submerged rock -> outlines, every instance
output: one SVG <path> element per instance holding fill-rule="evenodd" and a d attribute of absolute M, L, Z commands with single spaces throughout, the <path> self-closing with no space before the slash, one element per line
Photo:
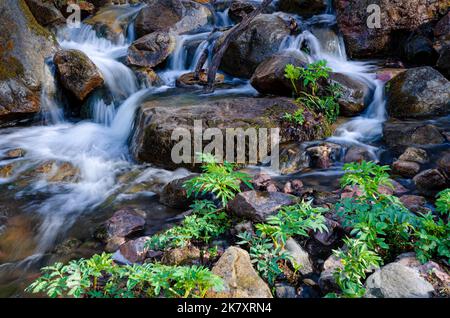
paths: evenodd
<path fill-rule="evenodd" d="M 437 71 L 430 67 L 421 67 L 407 70 L 395 77 L 388 83 L 387 98 L 387 109 L 390 115 L 399 119 L 418 118 L 422 118 L 450 114 L 450 82 Z"/>
<path fill-rule="evenodd" d="M 53 60 L 56 66 L 61 84 L 69 91 L 75 95 L 78 100 L 82 101 L 93 91 L 103 85 L 104 81 L 103 76 L 96 66 L 89 58 L 86 54 L 81 51 L 72 49 L 70 50 L 61 50 L 56 53 Z"/>
<path fill-rule="evenodd" d="M 127 63 L 134 66 L 147 67 L 151 68 L 159 65 L 166 60 L 169 55 L 175 50 L 176 40 L 174 35 L 167 32 L 154 32 L 139 39 L 132 43 L 128 50 Z"/>
<path fill-rule="evenodd" d="M 433 286 L 420 276 L 418 271 L 398 263 L 391 263 L 378 270 L 373 274 L 369 276 L 365 284 L 366 289 L 366 293 L 365 297 L 370 298 L 430 298 L 434 290 Z"/>
<path fill-rule="evenodd" d="M 275 15 L 267 14 L 262 14 L 255 18 L 240 36 L 231 42 L 226 51 L 221 62 L 221 69 L 233 76 L 238 77 L 250 78 L 260 63 L 279 51 L 279 48 L 282 42 L 290 33 L 290 29 L 283 19 Z M 221 42 L 223 37 L 217 41 Z"/>
<path fill-rule="evenodd" d="M 238 217 L 250 220 L 259 223 L 264 222 L 268 216 L 276 214 L 281 207 L 297 203 L 299 199 L 297 197 L 279 192 L 268 192 L 248 191 L 237 194 L 233 200 L 228 203 L 227 210 L 231 213 Z"/>
<path fill-rule="evenodd" d="M 232 246 L 227 249 L 213 268 L 212 272 L 220 277 L 224 280 L 224 291 L 215 291 L 211 290 L 206 294 L 206 298 L 271 298 L 273 297 L 269 288 L 265 282 L 259 277 L 252 264 L 248 253 L 240 248 Z"/>

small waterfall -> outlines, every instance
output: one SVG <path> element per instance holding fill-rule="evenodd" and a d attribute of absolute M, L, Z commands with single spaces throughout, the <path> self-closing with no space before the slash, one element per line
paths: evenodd
<path fill-rule="evenodd" d="M 216 12 L 216 26 L 219 27 L 228 27 L 233 25 L 233 23 L 229 16 L 229 8 L 227 8 L 227 9 L 221 12 Z"/>

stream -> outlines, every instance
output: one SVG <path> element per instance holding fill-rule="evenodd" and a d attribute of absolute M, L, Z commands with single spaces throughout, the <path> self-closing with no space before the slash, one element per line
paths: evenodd
<path fill-rule="evenodd" d="M 41 123 L 28 127 L 7 128 L 0 130 L 0 157 L 12 149 L 23 149 L 25 153 L 23 157 L 0 160 L 0 166 L 14 164 L 14 172 L 6 178 L 0 178 L 0 251 L 0 297 L 21 296 L 25 287 L 35 278 L 40 267 L 56 261 L 65 261 L 74 257 L 87 257 L 102 250 L 102 246 L 92 240 L 96 230 L 113 212 L 124 206 L 131 206 L 145 211 L 147 215 L 147 234 L 154 233 L 172 224 L 180 212 L 158 204 L 157 192 L 169 181 L 189 175 L 189 171 L 182 169 L 169 171 L 134 162 L 129 152 L 128 142 L 133 129 L 136 110 L 143 101 L 182 93 L 175 85 L 175 81 L 180 75 L 193 70 L 204 48 L 213 45 L 215 41 L 206 41 L 213 27 L 226 27 L 232 25 L 227 9 L 216 13 L 215 24 L 196 33 L 178 36 L 176 49 L 169 59 L 166 68 L 157 72 L 164 83 L 157 87 L 149 87 L 139 82 L 132 70 L 123 63 L 129 46 L 136 38 L 132 18 L 125 34 L 114 42 L 100 37 L 90 25 L 84 24 L 78 29 L 61 28 L 56 35 L 61 48 L 82 50 L 97 65 L 105 80 L 107 90 L 90 97 L 86 105 L 91 113 L 91 120 L 78 120 L 64 115 L 64 99 L 42 95 L 43 110 Z M 327 13 L 304 20 L 299 16 L 294 17 L 305 30 L 298 35 L 286 37 L 279 51 L 295 51 L 311 62 L 325 59 L 334 72 L 340 72 L 364 82 L 371 90 L 372 99 L 366 111 L 358 117 L 349 120 L 337 128 L 334 135 L 327 140 L 348 147 L 354 145 L 366 147 L 376 161 L 384 150 L 379 147 L 383 123 L 387 118 L 385 106 L 384 83 L 376 79 L 376 63 L 353 61 L 348 60 L 343 41 L 335 32 L 336 24 L 332 11 L 327 8 Z M 323 186 L 334 185 L 341 174 L 341 164 L 327 170 L 313 171 L 298 175 L 308 182 Z M 248 81 L 227 76 L 226 81 L 230 88 L 216 90 L 215 95 L 257 96 L 257 92 Z M 109 10 L 121 10 L 118 19 L 135 17 L 142 6 L 123 5 L 113 6 Z M 42 176 L 41 170 L 53 173 L 53 179 Z M 195 98 L 211 98 L 194 91 Z M 309 53 L 300 50 L 305 44 L 309 47 Z M 2 226 L 1 219 L 7 217 L 7 224 Z"/>

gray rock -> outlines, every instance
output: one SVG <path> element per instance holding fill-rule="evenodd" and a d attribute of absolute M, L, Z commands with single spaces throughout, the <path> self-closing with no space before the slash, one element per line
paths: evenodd
<path fill-rule="evenodd" d="M 388 84 L 387 99 L 388 100 L 387 107 L 390 116 L 401 119 L 422 118 L 444 115 L 450 113 L 450 82 L 437 71 L 430 67 L 421 67 L 407 70 L 393 78 Z"/>
<path fill-rule="evenodd" d="M 176 40 L 174 35 L 167 32 L 158 31 L 140 38 L 131 44 L 128 50 L 127 63 L 134 66 L 147 67 L 151 68 L 159 65 L 166 60 L 169 55 L 175 50 Z"/>
<path fill-rule="evenodd" d="M 237 77 L 250 78 L 260 63 L 261 63 L 269 57 L 278 52 L 281 43 L 290 33 L 288 26 L 281 18 L 275 15 L 261 14 L 252 21 L 249 26 L 238 38 L 231 42 L 225 53 L 221 63 L 221 69 L 233 76 Z M 217 41 L 223 41 L 223 37 Z"/>
<path fill-rule="evenodd" d="M 213 267 L 212 272 L 220 277 L 224 280 L 224 291 L 219 291 L 209 290 L 206 295 L 206 298 L 271 298 L 273 297 L 269 288 L 265 282 L 261 279 L 254 269 L 247 252 L 237 247 L 232 246 L 228 248 Z"/>
<path fill-rule="evenodd" d="M 427 195 L 433 195 L 442 190 L 446 188 L 447 184 L 445 176 L 437 169 L 428 169 L 415 176 L 413 180 L 416 186 L 420 193 Z"/>
<path fill-rule="evenodd" d="M 408 147 L 405 151 L 399 158 L 399 160 L 406 161 L 410 161 L 415 162 L 419 164 L 426 164 L 429 160 L 428 156 L 426 151 L 420 148 Z"/>
<path fill-rule="evenodd" d="M 324 294 L 336 292 L 340 292 L 340 288 L 337 284 L 333 276 L 336 269 L 344 267 L 341 262 L 336 256 L 332 255 L 324 262 L 323 269 L 321 273 L 319 280 L 319 285 L 321 289 Z"/>
<path fill-rule="evenodd" d="M 295 240 L 291 238 L 286 243 L 285 249 L 291 254 L 296 264 L 300 266 L 299 272 L 304 276 L 312 274 L 314 272 L 313 265 L 309 257 L 309 255 Z"/>
<path fill-rule="evenodd" d="M 286 299 L 298 298 L 297 297 L 297 293 L 295 288 L 285 283 L 277 283 L 275 287 L 275 293 L 277 298 Z"/>
<path fill-rule="evenodd" d="M 433 286 L 420 276 L 418 271 L 398 263 L 390 263 L 369 276 L 365 284 L 366 289 L 366 293 L 365 297 L 370 298 L 430 298 L 434 290 Z"/>
<path fill-rule="evenodd" d="M 143 212 L 133 209 L 129 208 L 124 208 L 114 213 L 114 215 L 106 222 L 106 226 L 107 232 L 109 237 L 126 237 L 130 235 L 139 231 L 143 230 L 146 222 L 143 216 Z"/>
<path fill-rule="evenodd" d="M 233 200 L 228 203 L 227 210 L 237 216 L 246 219 L 259 223 L 264 222 L 268 216 L 276 214 L 282 206 L 292 205 L 298 202 L 298 198 L 297 197 L 279 192 L 269 192 L 247 191 L 238 194 Z"/>
<path fill-rule="evenodd" d="M 146 242 L 148 241 L 149 237 L 140 237 L 140 238 L 133 240 L 127 242 L 121 245 L 119 249 L 121 255 L 127 260 L 131 263 L 141 263 L 145 260 L 148 250 L 145 246 Z"/>

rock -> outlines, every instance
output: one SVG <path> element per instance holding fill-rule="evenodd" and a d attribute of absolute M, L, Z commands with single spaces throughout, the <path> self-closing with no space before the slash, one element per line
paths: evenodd
<path fill-rule="evenodd" d="M 439 19 L 440 15 L 445 13 L 448 7 L 447 1 L 424 0 L 335 0 L 335 6 L 338 26 L 343 35 L 349 55 L 354 58 L 381 56 L 387 53 L 398 46 L 399 33 L 407 34 L 411 31 L 415 30 L 422 25 Z M 367 22 L 373 22 L 373 19 L 368 19 L 374 11 L 367 12 L 370 4 L 378 5 L 381 9 L 381 28 L 373 27 Z"/>
<path fill-rule="evenodd" d="M 437 163 L 439 168 L 442 172 L 446 174 L 447 178 L 449 178 L 450 180 L 450 152 L 446 152 L 438 159 Z"/>
<path fill-rule="evenodd" d="M 196 2 L 183 0 L 182 3 L 184 8 L 183 11 L 183 18 L 174 25 L 171 30 L 177 34 L 181 34 L 194 33 L 202 28 L 207 26 L 209 22 L 212 17 L 212 12 L 204 5 Z"/>
<path fill-rule="evenodd" d="M 365 110 L 370 100 L 371 94 L 370 88 L 362 81 L 345 74 L 339 73 L 333 73 L 330 75 L 329 82 L 332 84 L 336 84 L 340 85 L 341 91 L 341 95 L 338 100 L 340 107 L 340 115 L 351 117 L 359 114 Z"/>
<path fill-rule="evenodd" d="M 328 218 L 326 218 L 326 223 L 328 230 L 329 231 L 315 231 L 313 235 L 314 239 L 318 241 L 320 243 L 325 246 L 331 246 L 335 244 L 343 235 L 343 229 L 341 225 L 337 222 Z M 333 201 L 337 201 L 335 198 Z"/>
<path fill-rule="evenodd" d="M 339 160 L 342 151 L 342 147 L 340 145 L 326 142 L 326 143 L 321 144 L 306 149 L 306 151 L 311 158 L 311 167 L 322 169 L 327 169 L 332 166 L 333 163 Z"/>
<path fill-rule="evenodd" d="M 298 298 L 297 297 L 297 293 L 295 288 L 285 283 L 277 283 L 275 286 L 275 294 L 277 298 L 286 299 Z"/>
<path fill-rule="evenodd" d="M 49 26 L 53 26 L 66 23 L 66 21 L 64 17 L 61 13 L 52 2 L 47 1 L 43 0 L 25 0 L 30 10 L 38 23 L 45 27 Z"/>
<path fill-rule="evenodd" d="M 312 274 L 314 272 L 313 265 L 309 257 L 309 254 L 293 239 L 291 238 L 287 240 L 285 248 L 292 256 L 296 265 L 300 266 L 299 272 L 304 276 Z"/>
<path fill-rule="evenodd" d="M 438 128 L 433 125 L 418 121 L 410 121 L 406 122 L 394 120 L 390 120 L 384 123 L 383 129 L 384 139 L 387 145 L 396 153 L 402 153 L 409 147 L 414 145 L 419 146 L 435 145 L 444 143 L 445 139 Z"/>
<path fill-rule="evenodd" d="M 340 292 L 340 288 L 337 284 L 333 276 L 336 269 L 344 267 L 343 266 L 340 259 L 333 255 L 331 255 L 325 262 L 323 266 L 323 270 L 321 273 L 319 280 L 319 285 L 321 289 L 324 294 L 336 292 Z"/>
<path fill-rule="evenodd" d="M 183 3 L 179 0 L 160 0 L 156 1 L 154 0 L 148 2 L 147 6 L 142 9 L 137 16 L 135 22 L 135 27 L 137 36 L 140 37 L 150 34 L 156 31 L 167 31 L 179 21 L 183 18 Z"/>
<path fill-rule="evenodd" d="M 450 82 L 437 71 L 430 67 L 420 67 L 407 70 L 394 78 L 388 83 L 387 100 L 387 109 L 390 116 L 401 119 L 420 118 L 424 118 L 443 115 L 450 113 Z"/>
<path fill-rule="evenodd" d="M 440 51 L 445 47 L 450 45 L 450 12 L 447 13 L 447 14 L 442 17 L 434 27 L 433 32 L 435 39 L 434 47 L 435 47 L 438 52 L 442 52 Z"/>
<path fill-rule="evenodd" d="M 303 17 L 309 17 L 317 14 L 324 13 L 326 8 L 326 1 L 322 0 L 279 0 L 278 4 L 281 11 L 298 14 Z"/>
<path fill-rule="evenodd" d="M 238 217 L 253 221 L 257 223 L 261 223 L 265 221 L 267 217 L 276 214 L 282 206 L 292 205 L 298 202 L 298 198 L 297 197 L 279 192 L 269 192 L 247 191 L 238 194 L 233 200 L 228 203 L 227 210 Z"/>
<path fill-rule="evenodd" d="M 253 177 L 252 181 L 251 181 L 253 185 L 255 190 L 262 191 L 264 191 L 267 187 L 272 181 L 271 176 L 265 173 L 258 173 Z"/>
<path fill-rule="evenodd" d="M 414 34 L 407 39 L 403 49 L 406 60 L 414 65 L 427 65 L 434 66 L 438 58 L 438 54 L 433 47 L 432 41 L 426 37 L 422 35 Z"/>
<path fill-rule="evenodd" d="M 241 22 L 244 16 L 249 14 L 256 9 L 256 5 L 257 5 L 255 2 L 238 0 L 233 0 L 230 5 L 228 14 L 230 19 L 236 24 Z"/>
<path fill-rule="evenodd" d="M 25 156 L 26 152 L 24 149 L 20 148 L 15 148 L 17 149 L 12 149 L 7 151 L 4 155 L 0 157 L 0 160 L 7 160 L 20 158 Z"/>
<path fill-rule="evenodd" d="M 428 163 L 429 159 L 426 151 L 420 148 L 408 147 L 405 151 L 399 158 L 400 159 L 398 160 L 415 162 L 419 164 L 424 164 Z"/>
<path fill-rule="evenodd" d="M 426 201 L 424 197 L 415 195 L 404 195 L 400 197 L 400 199 L 401 203 L 409 210 L 415 213 L 420 213 L 424 212 L 426 208 L 425 207 Z"/>
<path fill-rule="evenodd" d="M 163 84 L 162 80 L 159 76 L 153 69 L 145 67 L 137 67 L 139 68 L 134 68 L 134 72 L 137 79 L 141 86 L 146 87 L 150 87 L 159 86 Z"/>
<path fill-rule="evenodd" d="M 159 202 L 171 208 L 187 210 L 192 203 L 194 198 L 188 198 L 187 195 L 186 190 L 183 186 L 185 182 L 193 178 L 195 176 L 190 176 L 179 179 L 174 180 L 165 185 L 161 192 Z"/>
<path fill-rule="evenodd" d="M 415 162 L 398 160 L 393 163 L 392 168 L 392 173 L 403 177 L 410 178 L 414 177 L 415 175 L 419 173 L 420 169 L 420 165 L 419 164 Z"/>
<path fill-rule="evenodd" d="M 124 208 L 114 213 L 114 215 L 106 222 L 106 226 L 107 232 L 109 238 L 118 237 L 126 237 L 136 233 L 143 230 L 146 222 L 143 216 L 143 212 L 133 209 L 129 208 Z"/>
<path fill-rule="evenodd" d="M 292 96 L 293 88 L 291 82 L 285 76 L 285 69 L 286 65 L 291 64 L 298 67 L 307 65 L 307 61 L 302 56 L 302 55 L 296 52 L 288 52 L 284 53 L 278 53 L 268 58 L 258 65 L 250 81 L 253 87 L 263 94 L 270 94 L 286 96 Z"/>
<path fill-rule="evenodd" d="M 347 151 L 344 158 L 344 162 L 346 163 L 359 162 L 366 161 L 370 161 L 375 159 L 374 156 L 367 148 L 359 146 L 351 146 Z"/>
<path fill-rule="evenodd" d="M 165 32 L 159 31 L 147 35 L 141 38 L 132 43 L 128 50 L 127 63 L 134 66 L 147 67 L 151 68 L 159 65 L 166 60 L 169 55 L 174 51 L 176 43 L 175 35 Z"/>
<path fill-rule="evenodd" d="M 121 245 L 119 249 L 121 255 L 127 260 L 132 263 L 141 263 L 145 260 L 148 249 L 145 246 L 145 244 L 149 238 L 150 237 L 140 237 L 140 238 L 133 240 L 127 242 Z"/>
<path fill-rule="evenodd" d="M 96 33 L 99 37 L 103 37 L 110 40 L 114 42 L 118 42 L 124 39 L 127 32 L 127 28 L 132 19 L 135 15 L 128 14 L 130 9 L 125 6 L 105 6 L 101 8 L 93 15 L 82 21 L 84 23 L 92 26 Z"/>
<path fill-rule="evenodd" d="M 93 91 L 103 85 L 104 81 L 103 76 L 93 62 L 88 57 L 86 54 L 80 51 L 70 49 L 72 50 L 61 50 L 56 53 L 53 60 L 56 66 L 60 82 L 65 88 L 76 96 L 78 100 L 82 101 Z"/>
<path fill-rule="evenodd" d="M 35 20 L 24 0 L 1 0 L 0 5 L 0 11 L 2 15 L 0 26 L 0 126 L 13 124 L 19 121 L 32 119 L 40 110 L 40 102 L 41 92 L 44 88 L 50 95 L 55 92 L 52 74 L 46 64 L 46 59 L 52 56 L 57 48 L 56 42 L 50 33 Z"/>
<path fill-rule="evenodd" d="M 274 54 L 278 52 L 281 43 L 290 33 L 289 27 L 281 18 L 275 15 L 261 14 L 255 18 L 240 36 L 231 42 L 225 53 L 221 62 L 221 69 L 231 75 L 237 77 L 250 78 L 255 71 L 259 64 Z M 217 41 L 222 42 L 225 35 Z"/>
<path fill-rule="evenodd" d="M 430 298 L 434 290 L 432 285 L 420 276 L 418 271 L 398 263 L 391 263 L 378 270 L 367 278 L 365 285 L 366 289 L 366 293 L 365 297 L 370 298 Z"/>
<path fill-rule="evenodd" d="M 448 79 L 450 79 L 450 45 L 442 49 L 442 50 L 438 59 L 436 63 L 436 68 Z"/>
<path fill-rule="evenodd" d="M 297 143 L 281 144 L 280 147 L 280 154 L 279 158 L 280 162 L 280 170 L 281 174 L 285 175 L 292 174 L 296 173 L 306 168 L 309 168 L 311 163 L 311 158 L 305 150 L 305 145 Z"/>
<path fill-rule="evenodd" d="M 192 72 L 186 73 L 180 76 L 176 81 L 176 86 L 179 87 L 189 87 L 193 85 L 195 85 L 206 86 L 208 82 L 208 76 L 206 72 L 207 71 L 201 70 L 198 78 L 195 78 L 195 72 Z M 223 74 L 216 74 L 215 83 L 215 87 L 219 86 L 224 83 L 225 77 Z"/>
<path fill-rule="evenodd" d="M 5 164 L 7 165 L 0 166 L 0 178 L 10 178 L 13 174 L 15 166 L 14 164 Z"/>
<path fill-rule="evenodd" d="M 137 116 L 134 134 L 131 145 L 131 152 L 138 161 L 145 161 L 169 169 L 184 167 L 192 169 L 194 160 L 194 153 L 183 154 L 186 160 L 176 163 L 172 161 L 172 149 L 180 141 L 171 139 L 175 129 L 188 133 L 192 136 L 194 132 L 194 119 L 202 122 L 201 128 L 203 132 L 208 128 L 219 128 L 225 137 L 227 130 L 241 128 L 245 131 L 251 127 L 257 132 L 264 128 L 268 129 L 267 141 L 270 141 L 270 128 L 281 126 L 282 118 L 286 112 L 291 113 L 298 109 L 298 105 L 288 98 L 256 98 L 244 97 L 240 98 L 228 97 L 196 97 L 188 98 L 184 95 L 162 97 L 149 101 L 140 106 Z M 322 118 L 316 117 L 305 108 L 304 115 L 308 120 L 308 126 L 297 129 L 295 135 L 291 134 L 289 127 L 282 127 L 280 134 L 281 142 L 287 142 L 294 139 L 302 141 L 323 138 L 325 134 L 325 124 Z M 211 141 L 203 140 L 202 147 L 206 147 Z M 262 160 L 267 156 L 261 153 L 257 160 Z M 245 147 L 245 153 L 250 154 L 249 147 Z M 194 149 L 193 139 L 190 141 L 191 149 Z"/>
<path fill-rule="evenodd" d="M 231 230 L 234 232 L 233 235 L 237 235 L 246 232 L 253 234 L 255 234 L 254 231 L 253 225 L 251 221 L 244 221 L 239 223 Z"/>
<path fill-rule="evenodd" d="M 415 176 L 413 180 L 416 186 L 420 193 L 427 195 L 433 195 L 441 190 L 445 189 L 447 185 L 445 176 L 437 169 L 428 169 Z"/>
<path fill-rule="evenodd" d="M 62 182 L 69 182 L 74 183 L 78 181 L 80 172 L 79 168 L 75 167 L 69 162 L 46 161 L 42 164 L 33 170 L 30 174 L 32 176 L 40 175 L 44 175 L 46 180 L 53 183 Z"/>
<path fill-rule="evenodd" d="M 191 265 L 200 263 L 201 251 L 197 247 L 193 246 L 185 246 L 187 247 L 170 249 L 165 251 L 162 257 L 162 263 L 169 265 L 177 265 L 175 266 L 184 265 Z"/>
<path fill-rule="evenodd" d="M 237 247 L 232 246 L 228 248 L 215 265 L 211 272 L 220 277 L 224 280 L 224 291 L 208 291 L 205 298 L 273 298 L 270 290 L 266 283 L 259 277 L 253 267 L 247 252 Z"/>

